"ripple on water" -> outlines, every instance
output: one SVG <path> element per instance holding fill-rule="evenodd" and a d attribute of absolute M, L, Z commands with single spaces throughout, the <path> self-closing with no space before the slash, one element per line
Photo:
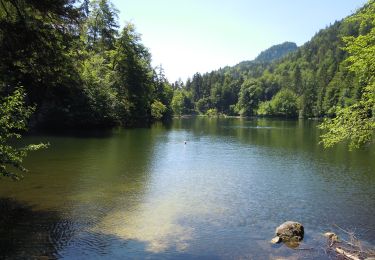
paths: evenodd
<path fill-rule="evenodd" d="M 23 258 L 27 255 L 56 257 L 65 259 L 130 258 L 170 258 L 275 259 L 328 258 L 320 249 L 325 241 L 320 234 L 332 228 L 332 223 L 349 230 L 356 229 L 369 244 L 375 245 L 374 233 L 364 231 L 375 228 L 375 194 L 373 188 L 375 184 L 373 153 L 366 151 L 347 152 L 340 146 L 325 152 L 316 145 L 318 133 L 315 126 L 299 122 L 263 121 L 257 122 L 234 120 L 189 119 L 185 120 L 175 120 L 169 129 L 156 125 L 148 129 L 119 130 L 106 138 L 80 138 L 48 137 L 52 149 L 31 154 L 27 166 L 32 170 L 22 184 L 0 183 L 0 194 L 25 204 L 11 214 L 6 225 L 0 225 L 0 258 Z M 306 229 L 306 236 L 302 246 L 315 248 L 311 250 L 294 251 L 281 245 L 272 246 L 268 242 L 274 234 L 275 227 L 287 220 L 301 221 Z M 183 140 L 189 140 L 185 146 Z"/>

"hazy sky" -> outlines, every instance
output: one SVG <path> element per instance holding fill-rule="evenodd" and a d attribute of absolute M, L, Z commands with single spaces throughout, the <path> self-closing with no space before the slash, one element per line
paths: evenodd
<path fill-rule="evenodd" d="M 367 0 L 111 0 L 120 12 L 119 19 L 122 27 L 127 21 L 134 23 L 138 33 L 142 34 L 142 41 L 152 54 L 153 66 L 162 64 L 168 79 L 173 82 L 179 78 L 185 80 L 196 72 L 204 73 L 228 65 L 234 65 L 244 60 L 252 60 L 263 50 L 273 45 L 288 41 L 296 42 L 299 47 L 311 38 L 316 32 L 337 20 L 341 19 L 352 13 L 364 4 Z"/>

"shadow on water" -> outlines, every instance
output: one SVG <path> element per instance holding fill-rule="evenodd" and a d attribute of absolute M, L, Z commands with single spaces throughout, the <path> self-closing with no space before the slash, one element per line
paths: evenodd
<path fill-rule="evenodd" d="M 25 136 L 46 136 L 61 137 L 65 137 L 86 138 L 108 138 L 112 136 L 113 134 L 113 129 L 109 128 L 106 128 L 102 129 L 93 129 L 89 130 L 79 129 L 65 129 L 43 130 L 33 130 L 25 134 Z"/>
<path fill-rule="evenodd" d="M 34 258 L 44 256 L 50 258 L 54 258 L 57 254 L 57 250 L 51 241 L 52 234 L 51 231 L 54 224 L 59 222 L 59 215 L 53 212 L 41 211 L 34 211 L 32 207 L 7 198 L 0 199 L 1 216 L 0 217 L 0 259 L 11 259 Z M 64 233 L 62 239 L 68 241 L 72 235 L 69 231 Z"/>
<path fill-rule="evenodd" d="M 60 215 L 58 212 L 42 210 L 36 210 L 31 206 L 6 197 L 0 200 L 0 259 L 51 259 L 66 258 L 70 259 L 79 258 L 91 259 L 96 258 L 106 259 L 121 258 L 134 258 L 173 259 L 177 258 L 182 259 L 196 259 L 196 256 L 186 253 L 171 249 L 167 252 L 158 253 L 152 252 L 147 252 L 147 243 L 135 240 L 126 240 L 113 235 L 92 232 L 86 231 L 89 229 L 84 222 L 80 223 Z M 204 256 L 200 255 L 199 259 L 210 258 L 215 256 Z"/>

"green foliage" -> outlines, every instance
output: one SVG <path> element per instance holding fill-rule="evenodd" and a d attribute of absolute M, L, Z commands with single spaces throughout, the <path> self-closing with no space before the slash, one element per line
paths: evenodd
<path fill-rule="evenodd" d="M 15 180 L 18 180 L 23 176 L 19 173 L 28 171 L 22 166 L 22 161 L 29 151 L 34 151 L 42 148 L 46 148 L 47 144 L 30 145 L 21 148 L 17 148 L 14 146 L 9 144 L 10 141 L 21 138 L 20 132 L 27 129 L 27 121 L 34 110 L 34 108 L 24 106 L 24 99 L 25 95 L 22 89 L 17 89 L 13 94 L 2 99 L 0 103 L 0 176 L 4 176 L 9 177 Z"/>
<path fill-rule="evenodd" d="M 116 41 L 116 37 L 118 33 L 117 29 L 119 26 L 117 22 L 118 16 L 118 11 L 109 0 L 91 0 L 87 7 L 87 12 L 88 12 L 86 21 L 85 26 L 87 33 L 83 37 L 87 36 L 86 40 L 90 48 L 97 49 L 101 51 L 113 49 Z"/>
<path fill-rule="evenodd" d="M 164 71 L 161 65 L 156 68 L 157 72 L 155 70 L 154 73 L 154 80 L 155 84 L 154 91 L 154 100 L 158 100 L 166 107 L 166 111 L 164 113 L 163 118 L 166 118 L 171 116 L 173 112 L 172 109 L 171 104 L 173 96 L 173 91 L 172 87 L 169 83 L 165 76 Z"/>
<path fill-rule="evenodd" d="M 0 1 L 0 95 L 4 96 L 12 92 L 19 86 L 24 86 L 28 99 L 28 104 L 35 104 L 37 108 L 35 112 L 35 126 L 53 128 L 70 127 L 106 127 L 120 124 L 126 126 L 136 124 L 147 124 L 152 118 L 151 103 L 155 100 L 160 101 L 167 109 L 163 116 L 171 116 L 171 109 L 170 105 L 173 95 L 172 89 L 168 82 L 157 74 L 151 66 L 151 56 L 132 24 L 127 24 L 119 34 L 117 18 L 118 11 L 109 0 L 85 0 L 80 7 L 78 1 L 73 0 L 51 1 L 37 1 L 16 0 L 12 1 Z"/>
<path fill-rule="evenodd" d="M 266 50 L 261 52 L 256 58 L 255 61 L 258 62 L 269 62 L 280 59 L 291 52 L 295 51 L 297 49 L 297 45 L 295 43 L 291 42 L 284 42 L 284 43 L 276 45 L 273 46 Z"/>
<path fill-rule="evenodd" d="M 237 109 L 238 113 L 242 116 L 252 116 L 258 105 L 258 103 L 263 92 L 260 86 L 259 82 L 250 79 L 248 80 L 247 80 L 242 84 L 237 105 Z"/>
<path fill-rule="evenodd" d="M 138 121 L 146 121 L 150 118 L 151 112 L 151 107 L 152 94 L 154 90 L 153 81 L 153 71 L 150 64 L 151 62 L 151 57 L 148 51 L 140 42 L 140 35 L 135 30 L 134 25 L 128 23 L 123 29 L 119 39 L 117 40 L 113 65 L 115 74 L 115 85 L 121 102 L 126 109 L 120 113 L 122 122 L 133 124 Z"/>
<path fill-rule="evenodd" d="M 358 104 L 349 107 L 341 108 L 337 109 L 337 113 L 335 118 L 331 119 L 325 119 L 323 123 L 320 125 L 320 129 L 324 130 L 324 134 L 321 135 L 322 141 L 324 147 L 331 147 L 336 144 L 343 141 L 348 141 L 349 149 L 359 148 L 361 146 L 371 141 L 373 137 L 375 128 L 375 123 L 373 118 L 369 117 L 368 112 L 365 108 Z"/>
<path fill-rule="evenodd" d="M 73 5 L 72 1 L 67 0 L 57 1 L 35 1 L 16 0 L 12 1 L 1 1 L 0 10 L 0 82 L 5 94 L 12 93 L 18 86 L 24 86 L 30 103 L 38 105 L 38 110 L 45 99 L 50 100 L 61 94 L 59 91 L 63 92 L 68 90 L 63 86 L 73 86 L 77 84 L 78 77 L 70 51 L 75 42 L 76 27 L 71 26 L 71 21 L 78 19 L 79 15 L 78 11 Z"/>
<path fill-rule="evenodd" d="M 99 125 L 111 125 L 118 120 L 118 116 L 116 113 L 116 107 L 118 106 L 117 93 L 113 87 L 114 81 L 114 74 L 106 60 L 102 55 L 94 54 L 83 61 L 81 75 L 83 83 L 83 92 L 87 99 L 87 106 L 85 110 L 87 114 L 85 121 L 88 124 L 95 122 Z"/>
<path fill-rule="evenodd" d="M 258 110 L 258 114 L 264 116 L 273 116 L 292 117 L 296 117 L 298 113 L 297 100 L 297 96 L 292 90 L 286 89 L 282 89 L 273 97 L 271 101 L 266 101 L 261 103 Z"/>
<path fill-rule="evenodd" d="M 212 108 L 210 109 L 208 109 L 206 113 L 207 116 L 212 117 L 217 117 L 219 114 L 217 110 L 218 109 Z"/>
<path fill-rule="evenodd" d="M 360 84 L 363 88 L 362 93 L 358 101 L 354 104 L 347 107 L 338 107 L 336 110 L 336 117 L 332 119 L 326 119 L 319 127 L 326 132 L 322 135 L 322 142 L 325 147 L 330 147 L 342 141 L 348 141 L 349 149 L 357 148 L 373 140 L 375 129 L 375 1 L 369 1 L 369 3 L 359 12 L 348 20 L 348 22 L 356 21 L 360 23 L 361 34 L 356 37 L 352 36 L 343 38 L 346 44 L 345 50 L 350 54 L 346 60 L 349 70 L 355 74 Z"/>
<path fill-rule="evenodd" d="M 288 89 L 282 89 L 272 98 L 271 103 L 271 107 L 272 105 L 274 115 L 288 117 L 296 117 L 297 115 L 298 110 L 297 103 L 297 95 L 292 91 Z"/>
<path fill-rule="evenodd" d="M 153 119 L 157 120 L 161 120 L 167 111 L 167 107 L 162 103 L 160 101 L 156 100 L 151 105 L 151 114 L 153 118 Z"/>
<path fill-rule="evenodd" d="M 205 114 L 210 107 L 210 102 L 209 98 L 201 98 L 203 99 L 199 99 L 196 103 L 196 110 L 201 114 Z"/>
<path fill-rule="evenodd" d="M 264 101 L 260 103 L 259 106 L 258 111 L 257 109 L 257 114 L 261 116 L 266 116 L 273 115 L 274 113 L 273 108 L 271 104 L 271 101 Z"/>
<path fill-rule="evenodd" d="M 182 91 L 176 91 L 173 96 L 171 104 L 173 111 L 174 114 L 180 116 L 183 114 L 184 107 L 184 101 L 185 97 Z"/>
<path fill-rule="evenodd" d="M 191 100 L 191 96 L 185 91 L 181 90 L 175 90 L 174 93 L 171 103 L 171 105 L 174 115 L 180 116 L 184 114 L 191 114 L 193 110 L 193 104 Z"/>

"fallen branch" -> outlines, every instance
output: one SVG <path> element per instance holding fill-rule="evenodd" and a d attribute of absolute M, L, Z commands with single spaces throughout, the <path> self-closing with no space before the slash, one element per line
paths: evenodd
<path fill-rule="evenodd" d="M 350 253 L 346 251 L 339 247 L 336 247 L 335 250 L 337 253 L 346 258 L 350 260 L 361 260 L 358 256 L 352 253 Z"/>
<path fill-rule="evenodd" d="M 327 237 L 327 247 L 328 251 L 334 252 L 338 258 L 342 259 L 351 260 L 359 260 L 370 259 L 371 257 L 375 257 L 375 251 L 372 249 L 364 249 L 359 239 L 354 235 L 356 233 L 345 230 L 337 225 L 333 225 L 338 228 L 349 236 L 348 241 L 338 237 L 335 233 L 331 232 L 324 233 L 324 236 Z"/>

